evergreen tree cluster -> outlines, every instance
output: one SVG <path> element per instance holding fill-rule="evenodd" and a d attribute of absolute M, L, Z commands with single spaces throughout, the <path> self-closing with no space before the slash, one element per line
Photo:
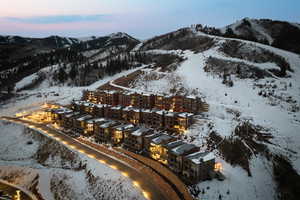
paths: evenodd
<path fill-rule="evenodd" d="M 1 77 L 0 84 L 0 86 L 12 84 L 33 73 L 34 73 L 47 66 L 49 66 L 62 63 L 73 63 L 80 64 L 85 62 L 85 59 L 79 52 L 71 50 L 67 48 L 63 48 L 65 49 L 57 49 L 57 50 L 46 53 L 42 53 L 32 56 L 28 56 L 21 59 L 16 60 L 12 61 L 8 60 L 5 60 L 3 64 L 10 66 L 11 69 L 15 67 L 15 70 L 7 70 L 5 77 Z"/>

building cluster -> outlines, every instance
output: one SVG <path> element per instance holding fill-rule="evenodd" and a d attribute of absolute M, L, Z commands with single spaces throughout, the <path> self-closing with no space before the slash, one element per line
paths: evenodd
<path fill-rule="evenodd" d="M 214 171 L 215 159 L 213 153 L 209 152 L 201 152 L 199 147 L 186 143 L 181 140 L 162 131 L 155 130 L 150 127 L 162 127 L 163 123 L 167 128 L 171 123 L 170 127 L 174 127 L 172 123 L 167 120 L 161 120 L 162 116 L 169 117 L 173 117 L 176 122 L 178 117 L 188 121 L 192 114 L 187 113 L 163 112 L 157 109 L 151 109 L 157 112 L 150 112 L 150 109 L 136 109 L 130 106 L 124 107 L 119 105 L 97 104 L 85 101 L 74 101 L 69 109 L 64 107 L 46 110 L 46 115 L 45 120 L 53 123 L 64 129 L 68 133 L 94 137 L 95 141 L 99 143 L 110 143 L 116 146 L 121 146 L 133 152 L 138 153 L 153 158 L 168 167 L 185 181 L 190 184 L 193 184 L 211 177 L 211 173 Z M 152 126 L 140 126 L 141 122 Z M 188 127 L 185 121 L 182 125 L 185 129 Z"/>
<path fill-rule="evenodd" d="M 181 113 L 162 110 L 156 109 L 143 109 L 135 108 L 131 106 L 124 107 L 120 105 L 115 106 L 106 104 L 95 104 L 90 102 L 84 101 L 73 101 L 71 105 L 72 109 L 77 112 L 83 113 L 87 113 L 95 117 L 102 117 L 111 119 L 124 121 L 130 123 L 137 125 L 139 124 L 143 124 L 149 127 L 179 133 L 184 133 L 187 129 L 187 128 L 191 126 L 193 122 L 193 118 L 194 114 L 190 113 Z"/>
<path fill-rule="evenodd" d="M 183 96 L 179 95 L 171 96 L 155 94 L 144 93 L 140 93 L 128 91 L 101 90 L 91 91 L 87 90 L 83 92 L 83 100 L 91 102 L 97 104 L 105 104 L 115 106 L 119 105 L 125 107 L 129 106 L 140 109 L 152 109 L 165 110 L 173 112 L 184 112 L 197 114 L 201 112 L 207 111 L 207 104 L 197 97 L 193 96 Z"/>

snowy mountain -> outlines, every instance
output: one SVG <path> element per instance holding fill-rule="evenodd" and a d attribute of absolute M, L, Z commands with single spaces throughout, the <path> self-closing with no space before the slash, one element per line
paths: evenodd
<path fill-rule="evenodd" d="M 299 45 L 298 39 L 293 35 L 299 31 L 298 24 L 268 20 L 260 20 L 244 19 L 222 29 L 218 29 L 196 26 L 184 28 L 140 42 L 124 33 L 118 33 L 75 44 L 60 50 L 55 50 L 53 56 L 64 55 L 57 60 L 44 64 L 33 73 L 29 72 L 16 82 L 17 93 L 11 99 L 3 102 L 0 109 L 0 114 L 11 115 L 16 112 L 33 108 L 46 100 L 56 101 L 67 105 L 73 98 L 80 98 L 82 89 L 89 89 L 93 90 L 104 84 L 112 88 L 117 87 L 128 90 L 167 94 L 178 94 L 198 96 L 204 99 L 209 105 L 209 112 L 198 116 L 194 125 L 181 138 L 198 146 L 203 150 L 212 150 L 223 167 L 222 172 L 226 178 L 223 182 L 216 180 L 202 182 L 194 186 L 195 191 L 202 191 L 195 196 L 199 199 L 243 199 L 247 200 L 284 199 L 295 200 L 299 197 L 300 169 L 300 139 L 299 135 L 300 127 L 300 57 L 297 53 Z M 83 81 L 82 87 L 72 84 L 72 80 Z M 68 75 L 65 81 L 58 81 L 64 73 Z M 38 82 L 37 86 L 32 87 L 31 82 Z M 72 73 L 75 78 L 69 78 Z M 119 78 L 123 81 L 113 81 Z"/>
<path fill-rule="evenodd" d="M 274 46 L 275 47 L 290 51 L 297 53 L 300 53 L 300 41 L 299 37 L 300 33 L 300 25 L 296 23 L 292 23 L 281 21 L 277 21 L 266 19 L 253 19 L 245 18 L 232 24 L 227 26 L 220 29 L 221 33 L 225 34 L 230 28 L 233 32 L 233 33 L 239 37 L 246 38 L 250 40 L 257 41 Z"/>
<path fill-rule="evenodd" d="M 64 38 L 56 36 L 40 39 L 27 38 L 6 36 L 2 38 L 2 44 L 0 39 L 0 82 L 1 90 L 8 90 L 13 87 L 15 83 L 28 76 L 50 66 L 59 65 L 59 69 L 64 68 L 58 76 L 56 77 L 61 80 L 66 78 L 66 73 L 71 71 L 73 82 L 69 84 L 83 85 L 94 82 L 101 76 L 101 77 L 105 75 L 107 70 L 101 66 L 106 66 L 108 61 L 114 60 L 112 61 L 118 60 L 120 68 L 128 68 L 128 64 L 120 65 L 125 55 L 129 54 L 130 50 L 140 41 L 124 33 L 115 33 L 110 35 L 101 37 L 93 37 L 77 39 L 78 38 Z M 81 77 L 74 79 L 77 75 Z"/>

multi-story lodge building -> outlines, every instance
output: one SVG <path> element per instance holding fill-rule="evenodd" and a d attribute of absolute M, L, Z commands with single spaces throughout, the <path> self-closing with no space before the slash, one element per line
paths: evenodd
<path fill-rule="evenodd" d="M 134 125 L 130 124 L 120 124 L 122 125 L 118 125 L 114 127 L 112 127 L 111 132 L 111 142 L 113 145 L 117 145 L 123 143 L 124 140 L 124 136 L 126 130 L 127 131 L 134 128 Z"/>
<path fill-rule="evenodd" d="M 191 184 L 194 184 L 202 180 L 204 180 L 208 179 L 212 177 L 211 173 L 214 168 L 215 164 L 215 157 L 212 152 L 196 152 L 183 157 L 183 163 L 182 178 L 187 182 Z"/>
<path fill-rule="evenodd" d="M 142 123 L 153 128 L 164 129 L 169 131 L 173 131 L 181 133 L 185 132 L 189 126 L 193 123 L 193 113 L 180 113 L 161 110 L 155 109 L 149 110 L 151 109 L 138 109 L 131 106 L 125 107 L 119 106 L 113 106 L 105 104 L 96 104 L 88 102 L 82 101 L 74 101 L 71 106 L 74 111 L 83 113 L 87 113 L 95 117 L 103 117 L 111 119 L 122 120 L 134 124 L 138 124 Z"/>
<path fill-rule="evenodd" d="M 108 121 L 107 119 L 103 118 L 93 118 L 88 120 L 87 119 L 87 123 L 86 121 L 87 125 L 86 134 L 88 135 L 92 135 L 96 134 L 98 129 L 96 128 L 100 125 Z"/>
<path fill-rule="evenodd" d="M 164 155 L 163 149 L 164 151 L 163 145 L 173 141 L 177 139 L 169 135 L 165 134 L 162 134 L 156 137 L 151 139 L 151 140 L 148 152 L 149 152 L 149 156 L 154 159 L 162 163 L 167 164 L 164 162 L 166 162 L 164 158 L 163 160 L 163 153 Z"/>
<path fill-rule="evenodd" d="M 203 106 L 204 102 L 200 98 L 193 96 L 182 96 L 178 95 L 174 96 L 165 96 L 157 94 L 153 94 L 132 92 L 111 91 L 105 90 L 97 90 L 95 91 L 84 91 L 83 96 L 83 100 L 91 102 L 97 104 L 106 104 L 114 106 L 116 105 L 120 105 L 124 107 L 131 106 L 140 109 L 151 109 L 166 110 L 174 112 L 185 112 L 197 114 L 197 113 L 204 112 Z"/>
<path fill-rule="evenodd" d="M 81 115 L 75 118 L 73 118 L 73 132 L 79 133 L 80 134 L 87 135 L 87 123 L 88 125 L 87 121 L 93 118 L 92 116 L 88 114 L 83 114 L 85 115 Z"/>
<path fill-rule="evenodd" d="M 145 145 L 144 144 L 144 140 L 143 138 L 147 135 L 153 134 L 153 129 L 149 129 L 144 127 L 135 127 L 129 130 L 125 130 L 124 135 L 124 147 L 134 152 L 141 152 L 143 149 Z"/>
<path fill-rule="evenodd" d="M 120 122 L 109 120 L 111 121 L 105 122 L 107 123 L 102 124 L 98 127 L 98 131 L 96 133 L 94 137 L 95 137 L 96 142 L 103 143 L 110 143 L 111 141 L 112 136 L 111 133 L 113 127 L 121 124 Z"/>
<path fill-rule="evenodd" d="M 189 154 L 196 152 L 200 150 L 199 147 L 194 146 L 196 145 L 190 144 L 185 143 L 172 149 L 168 151 L 168 166 L 176 173 L 181 175 L 181 174 L 183 167 L 183 158 Z"/>
<path fill-rule="evenodd" d="M 164 165 L 168 165 L 168 161 L 169 159 L 168 154 L 169 154 L 168 152 L 172 149 L 185 143 L 181 140 L 175 140 L 177 141 L 173 141 L 162 145 L 161 156 L 160 154 L 161 163 L 166 164 Z"/>

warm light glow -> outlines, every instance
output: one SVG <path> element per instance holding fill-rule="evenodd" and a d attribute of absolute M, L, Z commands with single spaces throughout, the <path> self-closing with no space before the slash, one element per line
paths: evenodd
<path fill-rule="evenodd" d="M 126 177 L 130 176 L 125 172 L 122 172 L 121 174 Z"/>
<path fill-rule="evenodd" d="M 21 192 L 22 191 L 18 190 L 16 191 L 16 195 L 14 195 L 14 200 L 21 200 Z"/>
<path fill-rule="evenodd" d="M 98 160 L 99 162 L 105 164 L 107 162 L 103 160 Z"/>
<path fill-rule="evenodd" d="M 223 167 L 221 163 L 215 163 L 214 170 L 214 171 L 219 172 L 223 170 Z"/>
<path fill-rule="evenodd" d="M 139 183 L 137 181 L 133 181 L 133 185 L 138 188 L 140 187 Z"/>
<path fill-rule="evenodd" d="M 110 165 L 111 168 L 117 170 L 118 169 L 117 166 L 113 165 Z"/>
<path fill-rule="evenodd" d="M 78 151 L 81 153 L 85 153 L 85 151 L 80 149 Z"/>
<path fill-rule="evenodd" d="M 90 154 L 88 154 L 89 157 L 94 159 L 96 157 L 94 155 Z"/>
<path fill-rule="evenodd" d="M 150 194 L 148 192 L 144 191 L 143 192 L 142 191 L 143 195 L 146 199 L 150 199 Z"/>

